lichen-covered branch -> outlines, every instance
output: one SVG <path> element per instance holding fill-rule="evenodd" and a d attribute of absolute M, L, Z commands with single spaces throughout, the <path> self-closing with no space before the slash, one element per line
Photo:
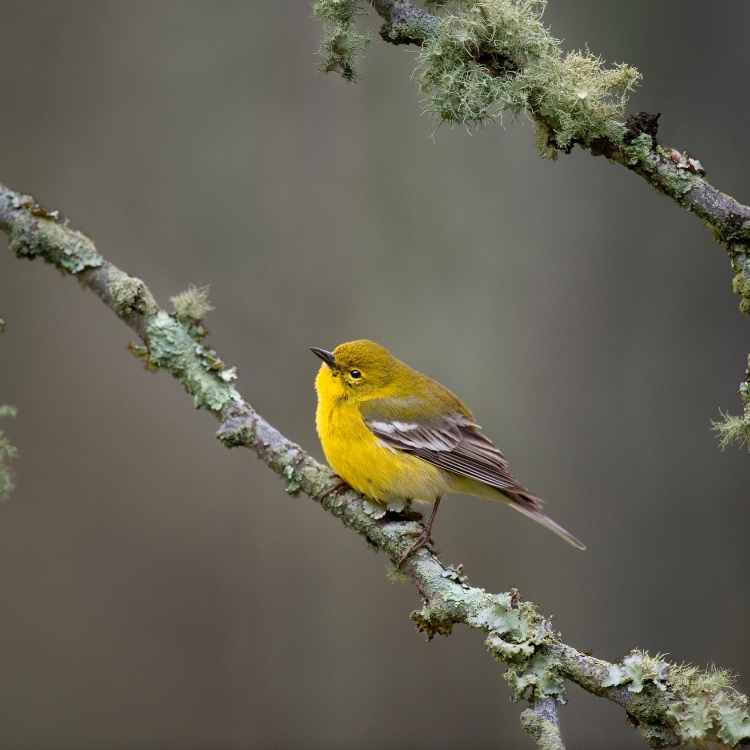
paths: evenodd
<path fill-rule="evenodd" d="M 525 113 L 536 125 L 538 150 L 544 157 L 555 158 L 577 146 L 630 170 L 682 207 L 700 218 L 727 250 L 733 273 L 732 288 L 740 298 L 740 311 L 750 314 L 750 208 L 713 186 L 706 178 L 702 163 L 687 153 L 657 143 L 658 115 L 624 116 L 628 97 L 641 78 L 636 68 L 622 64 L 607 68 L 602 59 L 588 52 L 565 52 L 541 20 L 547 0 L 432 0 L 433 14 L 406 0 L 315 0 L 315 13 L 337 28 L 343 38 L 357 39 L 354 19 L 369 3 L 384 21 L 381 37 L 388 42 L 420 46 L 415 73 L 428 108 L 440 122 L 473 126 L 511 114 Z M 733 442 L 750 446 L 750 409 L 747 396 L 750 378 L 739 387 L 744 407 L 743 417 L 726 417 L 717 426 L 723 446 Z M 343 69 L 331 55 L 326 70 Z"/>
<path fill-rule="evenodd" d="M 610 663 L 588 655 L 566 644 L 533 603 L 522 600 L 516 590 L 494 595 L 470 584 L 460 568 L 449 566 L 428 550 L 420 550 L 398 570 L 395 566 L 412 543 L 417 523 L 399 516 L 379 518 L 365 498 L 351 491 L 341 495 L 330 491 L 336 484 L 332 473 L 263 419 L 235 388 L 236 372 L 205 344 L 206 331 L 200 319 L 210 308 L 205 289 L 191 289 L 173 299 L 173 312 L 160 308 L 146 284 L 103 259 L 90 239 L 72 228 L 58 213 L 45 210 L 37 202 L 0 184 L 0 230 L 8 235 L 10 249 L 18 258 L 41 259 L 80 281 L 140 337 L 142 344 L 130 348 L 149 368 L 168 371 L 186 389 L 196 407 L 208 410 L 220 421 L 217 437 L 227 447 L 247 447 L 284 480 L 288 493 L 308 496 L 394 562 L 393 574 L 412 580 L 424 602 L 411 616 L 419 630 L 431 639 L 435 634 L 448 635 L 458 623 L 483 633 L 488 652 L 506 667 L 505 678 L 516 700 L 527 699 L 532 708 L 523 714 L 523 727 L 546 750 L 563 747 L 557 719 L 557 705 L 566 702 L 565 681 L 572 681 L 591 693 L 621 705 L 652 747 L 673 747 L 684 743 L 719 740 L 731 746 L 750 743 L 750 715 L 747 697 L 735 689 L 729 673 L 677 665 L 635 650 L 620 663 Z"/>
<path fill-rule="evenodd" d="M 546 699 L 535 703 L 521 714 L 521 723 L 524 731 L 535 740 L 540 750 L 565 750 L 560 728 L 557 703 L 552 699 Z"/>

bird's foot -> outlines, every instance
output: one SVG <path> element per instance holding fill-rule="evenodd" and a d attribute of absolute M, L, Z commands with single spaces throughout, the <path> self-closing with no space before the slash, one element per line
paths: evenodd
<path fill-rule="evenodd" d="M 419 550 L 426 547 L 431 551 L 435 552 L 433 539 L 432 540 L 429 528 L 423 528 L 421 532 L 416 532 L 417 536 L 417 538 L 414 543 L 400 559 L 397 567 L 399 568 L 414 554 Z M 405 532 L 405 535 L 413 535 L 415 532 Z"/>
<path fill-rule="evenodd" d="M 335 476 L 333 485 L 317 496 L 318 501 L 321 502 L 333 495 L 337 495 L 352 489 L 348 483 L 344 481 L 341 477 Z"/>

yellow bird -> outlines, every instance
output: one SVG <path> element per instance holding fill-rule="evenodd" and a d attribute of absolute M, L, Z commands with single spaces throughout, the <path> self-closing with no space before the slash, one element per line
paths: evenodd
<path fill-rule="evenodd" d="M 430 542 L 432 527 L 441 499 L 446 493 L 455 492 L 501 501 L 550 530 L 578 549 L 586 548 L 577 538 L 542 512 L 543 503 L 514 479 L 504 455 L 482 431 L 471 412 L 449 389 L 396 358 L 383 346 L 368 340 L 358 340 L 338 345 L 333 352 L 314 347 L 310 350 L 324 361 L 315 380 L 317 395 L 316 427 L 328 463 L 341 479 L 376 503 L 385 505 L 392 501 L 413 500 L 434 503 L 427 526 L 400 562 Z"/>

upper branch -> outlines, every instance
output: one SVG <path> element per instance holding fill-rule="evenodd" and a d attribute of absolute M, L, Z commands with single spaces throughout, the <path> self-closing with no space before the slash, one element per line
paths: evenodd
<path fill-rule="evenodd" d="M 449 9 L 441 15 L 429 13 L 409 0 L 367 0 L 384 21 L 380 36 L 393 44 L 413 44 L 421 47 L 416 73 L 429 107 L 440 121 L 470 125 L 497 117 L 504 111 L 516 113 L 524 110 L 537 126 L 537 144 L 542 155 L 553 159 L 577 146 L 630 170 L 682 207 L 699 217 L 727 249 L 733 274 L 732 289 L 740 297 L 739 310 L 750 314 L 750 208 L 711 184 L 700 161 L 687 153 L 657 143 L 658 116 L 641 113 L 625 119 L 623 113 L 628 95 L 641 75 L 625 64 L 606 70 L 600 58 L 587 53 L 562 53 L 560 45 L 541 21 L 545 0 L 486 0 L 435 2 Z M 331 63 L 326 70 L 345 68 L 353 78 L 353 53 L 360 36 L 352 28 L 358 0 L 315 0 L 317 14 L 336 25 L 337 45 L 325 52 Z M 722 447 L 733 442 L 750 448 L 750 366 L 739 388 L 744 413 L 738 417 L 727 416 L 715 425 Z M 349 54 L 336 56 L 342 49 Z"/>
<path fill-rule="evenodd" d="M 719 739 L 732 745 L 750 743 L 750 716 L 747 697 L 735 690 L 727 673 L 677 666 L 635 650 L 618 665 L 599 660 L 566 644 L 532 603 L 521 600 L 516 590 L 494 595 L 471 585 L 459 569 L 446 564 L 424 548 L 406 561 L 402 571 L 412 580 L 423 598 L 423 607 L 410 616 L 428 637 L 450 633 L 453 626 L 460 623 L 483 633 L 489 653 L 508 667 L 505 676 L 516 698 L 527 698 L 532 704 L 532 712 L 524 714 L 524 728 L 548 748 L 562 748 L 554 703 L 565 701 L 564 679 L 571 680 L 589 692 L 621 705 L 652 747 L 678 746 L 682 741 Z M 19 258 L 40 258 L 77 279 L 94 293 L 142 339 L 144 346 L 131 348 L 150 368 L 166 370 L 183 385 L 197 407 L 209 410 L 221 423 L 216 437 L 227 447 L 246 446 L 285 481 L 289 494 L 303 493 L 397 563 L 409 546 L 416 522 L 374 517 L 368 500 L 352 490 L 343 495 L 328 492 L 334 485 L 333 474 L 259 415 L 233 385 L 237 373 L 201 342 L 206 332 L 197 318 L 209 309 L 204 297 L 179 299 L 172 314 L 160 308 L 146 284 L 103 259 L 89 238 L 71 228 L 58 212 L 47 211 L 32 199 L 0 184 L 0 230 L 8 235 L 10 248 Z"/>

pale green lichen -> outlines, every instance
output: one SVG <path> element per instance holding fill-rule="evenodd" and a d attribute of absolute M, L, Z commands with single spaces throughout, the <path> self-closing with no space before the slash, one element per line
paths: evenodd
<path fill-rule="evenodd" d="M 750 450 L 750 356 L 748 356 L 748 366 L 746 372 L 746 380 L 741 382 L 738 390 L 743 407 L 743 414 L 739 416 L 720 412 L 722 419 L 712 422 L 712 428 L 718 437 L 721 450 L 733 445 Z"/>
<path fill-rule="evenodd" d="M 209 297 L 209 285 L 198 287 L 191 284 L 186 290 L 170 298 L 171 303 L 174 309 L 176 317 L 182 321 L 198 322 L 204 319 L 208 313 L 215 309 L 211 303 Z"/>
<path fill-rule="evenodd" d="M 587 146 L 600 137 L 620 142 L 626 130 L 620 119 L 629 95 L 639 80 L 641 75 L 631 66 L 621 65 L 606 69 L 602 59 L 586 51 L 562 52 L 559 41 L 553 37 L 542 22 L 545 0 L 465 0 L 446 4 L 445 13 L 435 34 L 425 40 L 419 59 L 417 73 L 429 110 L 442 122 L 472 126 L 496 119 L 506 112 L 515 114 L 526 111 L 541 125 L 538 143 L 543 154 L 549 156 L 556 150 L 567 150 L 576 142 Z"/>
<path fill-rule="evenodd" d="M 14 488 L 13 476 L 9 464 L 12 461 L 17 457 L 17 450 L 10 442 L 1 429 L 0 432 L 0 500 L 6 500 Z M 14 407 L 6 405 L 0 405 L 0 418 L 14 418 L 18 412 Z"/>
<path fill-rule="evenodd" d="M 208 349 L 197 343 L 182 324 L 163 310 L 149 320 L 145 333 L 147 343 L 148 359 L 151 365 L 167 370 L 182 382 L 187 391 L 193 396 L 195 406 L 219 413 L 234 402 L 241 400 L 238 391 L 226 381 L 233 380 L 236 375 L 234 370 L 226 367 L 213 350 Z"/>
<path fill-rule="evenodd" d="M 355 24 L 356 17 L 361 11 L 361 0 L 316 0 L 313 4 L 313 12 L 324 23 L 324 34 L 319 53 L 322 59 L 322 69 L 326 72 L 338 71 L 346 80 L 354 80 L 357 75 L 355 67 L 356 60 L 368 42 L 368 36 L 358 31 Z"/>
<path fill-rule="evenodd" d="M 721 412 L 721 419 L 712 422 L 712 428 L 717 435 L 720 448 L 723 450 L 732 445 L 750 451 L 750 409 L 746 408 L 742 416 Z"/>
<path fill-rule="evenodd" d="M 52 214 L 46 213 L 42 215 L 31 206 L 28 213 L 11 225 L 9 233 L 9 248 L 19 257 L 32 259 L 39 257 L 69 273 L 76 274 L 89 268 L 100 267 L 104 262 L 90 239 L 81 233 L 68 227 L 54 218 L 50 218 Z"/>
<path fill-rule="evenodd" d="M 504 676 L 510 687 L 515 700 L 525 699 L 532 700 L 541 700 L 547 698 L 552 698 L 562 703 L 566 702 L 564 682 L 558 671 L 558 663 L 551 655 L 542 650 L 537 650 L 531 657 L 521 663 L 512 663 L 509 667 Z"/>
<path fill-rule="evenodd" d="M 667 711 L 668 716 L 674 723 L 677 734 L 683 742 L 699 744 L 715 737 L 734 748 L 740 741 L 750 739 L 750 714 L 748 710 L 748 698 L 734 689 L 734 677 L 726 671 L 713 668 L 702 670 L 691 665 L 672 665 L 669 670 L 670 688 L 675 696 Z"/>
<path fill-rule="evenodd" d="M 564 683 L 558 671 L 558 663 L 543 647 L 552 642 L 552 635 L 545 621 L 530 602 L 520 602 L 516 591 L 495 595 L 488 595 L 482 605 L 467 616 L 467 624 L 490 631 L 484 645 L 497 660 L 509 665 L 504 677 L 510 686 L 514 699 L 542 700 L 548 698 L 554 698 L 561 702 L 565 701 Z"/>
<path fill-rule="evenodd" d="M 622 663 L 610 665 L 607 677 L 602 683 L 602 687 L 627 686 L 628 692 L 639 693 L 643 691 L 647 684 L 653 684 L 659 691 L 664 691 L 667 687 L 666 682 L 669 664 L 658 655 L 654 657 L 650 656 L 646 651 L 634 650 L 624 659 Z"/>

